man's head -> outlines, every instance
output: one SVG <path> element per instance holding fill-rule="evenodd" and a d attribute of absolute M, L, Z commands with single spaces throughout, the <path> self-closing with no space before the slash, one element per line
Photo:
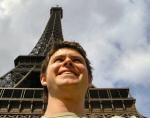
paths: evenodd
<path fill-rule="evenodd" d="M 92 68 L 88 59 L 86 53 L 80 44 L 75 42 L 64 41 L 64 42 L 59 43 L 55 43 L 52 47 L 46 58 L 43 63 L 41 71 L 41 82 L 43 86 L 45 86 L 44 88 L 52 93 L 53 90 L 50 89 L 54 88 L 57 89 L 57 85 L 56 87 L 55 84 L 65 84 L 72 85 L 76 83 L 82 83 L 82 81 L 86 83 L 88 81 L 90 84 L 92 80 Z M 51 85 L 48 85 L 48 83 L 51 83 Z M 84 85 L 83 83 L 82 87 Z M 66 79 L 67 78 L 69 79 Z"/>

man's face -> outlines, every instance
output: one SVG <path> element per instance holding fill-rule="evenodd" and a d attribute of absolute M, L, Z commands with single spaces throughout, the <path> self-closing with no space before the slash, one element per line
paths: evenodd
<path fill-rule="evenodd" d="M 61 90 L 61 91 L 65 90 L 70 91 L 76 91 L 80 92 L 85 93 L 89 85 L 89 77 L 87 68 L 86 63 L 83 57 L 80 53 L 75 50 L 68 48 L 64 48 L 57 50 L 51 57 L 49 61 L 49 62 L 46 73 L 43 85 L 46 86 L 47 86 L 48 90 L 51 93 L 56 93 Z"/>

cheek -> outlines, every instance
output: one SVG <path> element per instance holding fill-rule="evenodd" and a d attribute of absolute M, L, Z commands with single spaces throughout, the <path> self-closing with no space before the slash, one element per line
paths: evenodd
<path fill-rule="evenodd" d="M 81 71 L 79 72 L 83 74 L 83 78 L 85 78 L 82 80 L 88 84 L 90 83 L 89 78 L 88 70 L 86 66 L 84 65 L 80 66 L 80 69 L 79 70 Z"/>
<path fill-rule="evenodd" d="M 53 76 L 53 75 L 57 74 L 58 71 L 60 66 L 57 64 L 52 64 L 48 66 L 47 71 L 47 75 Z"/>
<path fill-rule="evenodd" d="M 56 75 L 57 74 L 61 66 L 61 64 L 54 64 L 52 65 L 53 71 Z"/>
<path fill-rule="evenodd" d="M 48 88 L 51 88 L 54 84 L 56 80 L 55 79 L 57 75 L 59 68 L 59 66 L 55 64 L 52 64 L 48 66 L 46 73 L 46 77 L 47 81 L 46 79 Z"/>
<path fill-rule="evenodd" d="M 80 64 L 82 65 L 78 65 L 77 67 L 80 73 L 83 73 L 84 75 L 88 75 L 88 71 L 86 67 L 87 66 Z"/>

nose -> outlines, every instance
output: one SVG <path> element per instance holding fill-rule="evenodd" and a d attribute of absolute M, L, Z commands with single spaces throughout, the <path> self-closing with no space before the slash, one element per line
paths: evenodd
<path fill-rule="evenodd" d="M 72 60 L 68 57 L 66 57 L 66 59 L 64 61 L 63 65 L 65 66 L 72 67 L 73 65 L 73 64 Z"/>

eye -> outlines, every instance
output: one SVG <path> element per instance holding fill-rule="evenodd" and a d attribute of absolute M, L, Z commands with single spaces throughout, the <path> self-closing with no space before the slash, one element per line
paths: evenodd
<path fill-rule="evenodd" d="M 62 62 L 63 60 L 63 58 L 57 58 L 53 61 L 56 62 Z"/>
<path fill-rule="evenodd" d="M 82 60 L 79 58 L 75 58 L 74 57 L 73 62 L 79 63 L 82 63 Z"/>

